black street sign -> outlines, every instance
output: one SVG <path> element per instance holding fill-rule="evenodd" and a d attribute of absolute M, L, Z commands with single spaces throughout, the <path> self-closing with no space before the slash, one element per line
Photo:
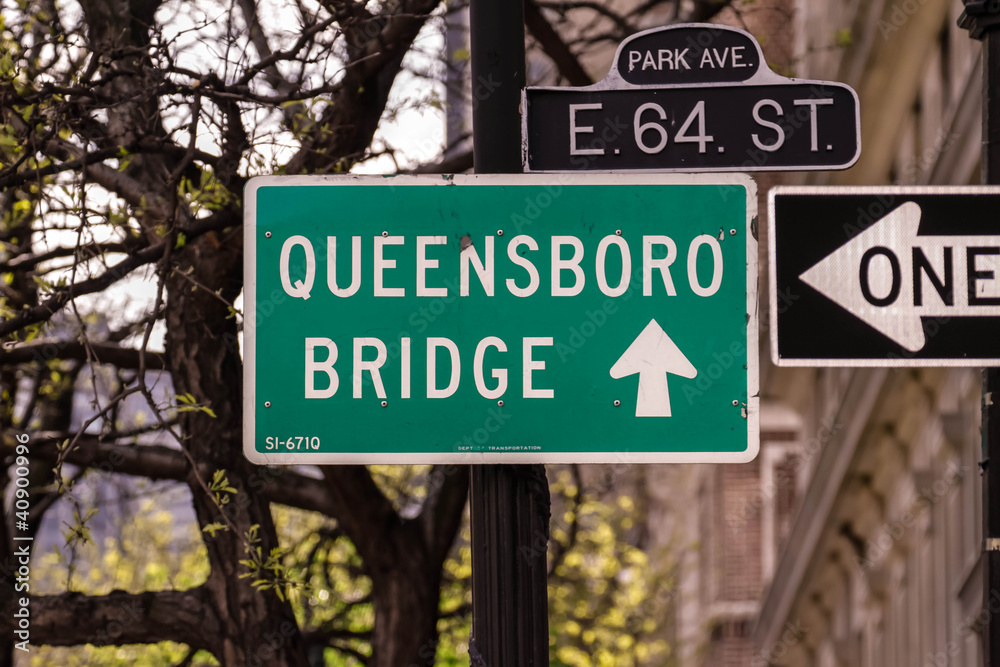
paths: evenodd
<path fill-rule="evenodd" d="M 1000 359 L 1000 186 L 954 187 L 885 187 L 835 188 L 807 187 L 775 187 L 769 192 L 770 314 L 772 354 L 778 366 L 990 366 Z"/>
<path fill-rule="evenodd" d="M 704 24 L 689 24 L 649 30 L 631 37 L 620 44 L 612 68 L 603 81 L 588 87 L 538 87 L 525 89 L 523 123 L 525 172 L 605 171 L 746 171 L 844 169 L 855 163 L 860 154 L 859 106 L 855 91 L 841 83 L 787 79 L 768 69 L 759 46 L 749 34 L 734 28 Z"/>

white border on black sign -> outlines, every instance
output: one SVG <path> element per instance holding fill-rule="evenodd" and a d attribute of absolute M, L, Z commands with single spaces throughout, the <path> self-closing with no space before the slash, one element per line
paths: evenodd
<path fill-rule="evenodd" d="M 771 70 L 757 41 L 750 33 L 738 28 L 716 24 L 696 23 L 686 23 L 650 29 L 637 33 L 622 41 L 617 48 L 610 70 L 604 79 L 588 86 L 579 87 L 557 86 L 534 86 L 521 90 L 521 137 L 522 167 L 525 173 L 566 173 L 555 170 L 531 170 L 528 164 L 528 109 L 527 90 L 565 91 L 660 90 L 710 88 L 724 87 L 733 88 L 745 88 L 769 85 L 805 85 L 809 84 L 846 89 L 852 96 L 855 103 L 855 135 L 857 139 L 856 153 L 849 161 L 837 165 L 749 166 L 742 164 L 729 167 L 698 167 L 698 173 L 737 173 L 779 171 L 824 171 L 848 169 L 857 162 L 861 155 L 860 103 L 857 93 L 851 86 L 838 82 L 784 77 Z M 741 82 L 722 82 L 652 85 L 641 85 L 629 83 L 622 78 L 617 68 L 620 52 L 630 42 L 648 34 L 683 28 L 723 30 L 739 33 L 750 39 L 757 49 L 759 60 L 759 70 L 751 78 Z M 664 166 L 651 169 L 585 170 L 576 173 L 612 174 L 617 173 L 644 174 L 667 173 L 691 173 L 691 166 L 673 167 Z"/>
<path fill-rule="evenodd" d="M 906 358 L 858 359 L 821 358 L 805 359 L 781 359 L 778 354 L 777 297 L 775 226 L 775 197 L 779 195 L 820 195 L 824 196 L 851 195 L 874 196 L 884 195 L 901 196 L 936 195 L 1000 195 L 1000 186 L 774 186 L 768 192 L 768 235 L 769 275 L 768 280 L 771 360 L 778 367 L 856 367 L 860 368 L 919 367 L 975 367 L 996 366 L 999 359 L 963 358 Z M 831 301 L 831 307 L 836 307 Z"/>

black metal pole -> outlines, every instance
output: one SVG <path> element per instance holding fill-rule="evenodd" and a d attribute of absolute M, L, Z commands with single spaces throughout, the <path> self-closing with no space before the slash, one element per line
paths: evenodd
<path fill-rule="evenodd" d="M 474 168 L 476 173 L 521 173 L 521 123 L 519 110 L 521 90 L 526 86 L 523 7 L 521 0 L 470 0 L 470 27 L 471 85 L 473 112 Z"/>
<path fill-rule="evenodd" d="M 547 569 L 546 555 L 550 504 L 544 465 L 475 465 L 471 470 L 470 499 L 473 610 L 470 658 L 472 667 L 542 667 L 548 664 Z M 519 110 L 521 90 L 525 85 L 525 40 L 522 2 L 514 0 L 470 0 L 471 85 L 473 109 L 474 166 L 476 173 L 521 173 L 521 126 Z"/>
<path fill-rule="evenodd" d="M 985 368 L 983 374 L 982 429 L 983 465 L 983 533 L 987 547 L 984 566 L 984 608 L 989 611 L 988 620 L 983 632 L 985 666 L 1000 665 L 1000 579 L 1000 548 L 995 541 L 1000 539 L 1000 368 Z M 985 32 L 983 39 L 983 131 L 981 178 L 983 184 L 1000 184 L 1000 91 L 997 86 L 1000 75 L 1000 34 L 994 29 Z"/>
<path fill-rule="evenodd" d="M 979 617 L 987 619 L 982 631 L 983 656 L 986 667 L 1000 667 L 1000 368 L 986 368 L 983 372 L 982 425 L 982 455 L 981 466 L 983 493 L 983 526 L 984 548 L 983 579 L 984 587 L 983 602 L 985 614 Z M 983 41 L 983 100 L 981 178 L 983 184 L 1000 184 L 1000 31 L 1000 3 L 995 0 L 975 1 L 965 0 L 965 9 L 959 21 L 961 27 L 970 30 L 970 36 Z"/>

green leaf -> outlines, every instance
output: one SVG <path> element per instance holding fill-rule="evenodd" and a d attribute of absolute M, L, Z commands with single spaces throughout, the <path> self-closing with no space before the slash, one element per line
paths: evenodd
<path fill-rule="evenodd" d="M 213 522 L 202 527 L 202 531 L 209 534 L 211 537 L 215 537 L 216 533 L 220 531 L 228 531 L 228 526 L 217 522 Z"/>
<path fill-rule="evenodd" d="M 6 77 L 14 72 L 15 68 L 13 58 L 11 53 L 5 53 L 0 59 L 0 76 Z"/>

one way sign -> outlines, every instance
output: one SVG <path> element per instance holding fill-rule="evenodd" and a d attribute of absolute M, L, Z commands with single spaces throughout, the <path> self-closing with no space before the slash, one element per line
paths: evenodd
<path fill-rule="evenodd" d="M 1000 187 L 977 187 L 902 187 L 846 188 L 778 187 L 769 192 L 770 296 L 772 351 L 777 365 L 798 366 L 997 366 L 1000 350 Z"/>

